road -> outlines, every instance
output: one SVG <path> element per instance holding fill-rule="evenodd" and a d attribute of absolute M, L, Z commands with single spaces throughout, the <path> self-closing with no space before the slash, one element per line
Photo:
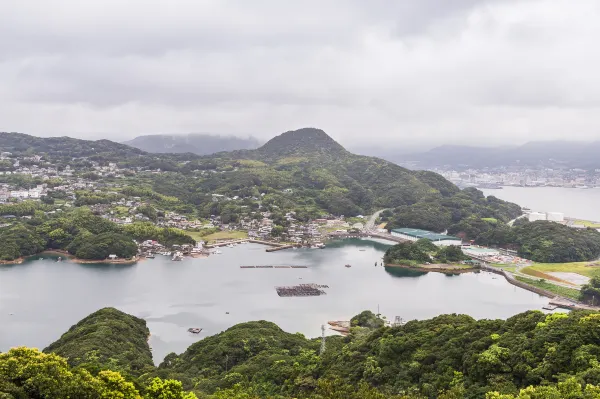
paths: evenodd
<path fill-rule="evenodd" d="M 370 216 L 367 222 L 366 222 L 364 230 L 367 231 L 374 231 L 375 229 L 375 223 L 381 213 L 387 209 L 381 209 Z"/>

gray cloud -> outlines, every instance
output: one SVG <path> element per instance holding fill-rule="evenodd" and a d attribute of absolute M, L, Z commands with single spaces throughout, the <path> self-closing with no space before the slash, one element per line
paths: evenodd
<path fill-rule="evenodd" d="M 88 2 L 69 0 L 5 0 L 0 3 L 0 130 L 18 131 L 41 135 L 65 134 L 85 138 L 105 137 L 121 141 L 139 134 L 203 132 L 247 134 L 252 133 L 266 139 L 282 131 L 305 126 L 319 126 L 345 144 L 370 144 L 377 141 L 440 143 L 463 141 L 473 143 L 517 143 L 537 139 L 599 139 L 600 101 L 599 54 L 594 50 L 600 34 L 600 3 L 594 0 L 456 1 L 337 0 L 294 2 L 271 0 L 143 0 Z"/>

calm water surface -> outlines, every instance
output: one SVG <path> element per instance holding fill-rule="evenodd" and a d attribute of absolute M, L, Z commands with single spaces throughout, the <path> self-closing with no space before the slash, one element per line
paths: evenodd
<path fill-rule="evenodd" d="M 217 333 L 239 322 L 263 319 L 273 321 L 288 332 L 301 332 L 311 337 L 320 335 L 320 325 L 329 320 L 345 320 L 365 309 L 378 310 L 392 320 L 397 315 L 406 320 L 428 318 L 444 313 L 465 313 L 477 318 L 505 318 L 528 309 L 540 309 L 547 299 L 508 284 L 504 279 L 485 273 L 451 276 L 435 273 L 413 276 L 393 275 L 374 263 L 381 259 L 387 245 L 368 240 L 347 240 L 330 243 L 324 250 L 288 250 L 266 254 L 264 245 L 250 244 L 222 249 L 222 254 L 203 259 L 189 259 L 175 263 L 162 256 L 133 265 L 85 265 L 66 262 L 56 263 L 53 259 L 32 260 L 20 265 L 0 266 L 0 352 L 19 344 L 42 348 L 58 338 L 72 325 L 90 313 L 102 307 L 113 306 L 146 320 L 152 335 L 150 341 L 156 362 L 170 352 L 182 352 L 192 343 L 203 337 Z M 330 285 L 327 296 L 301 298 L 280 298 L 273 286 L 315 283 Z M 308 265 L 308 269 L 240 269 L 239 265 L 261 265 Z M 188 327 L 200 327 L 204 330 L 198 336 L 187 333 Z"/>
<path fill-rule="evenodd" d="M 567 217 L 580 218 L 595 221 L 600 221 L 600 189 L 591 188 L 589 189 L 583 189 L 552 187 L 537 187 L 533 188 L 519 187 L 505 187 L 502 189 L 482 189 L 485 195 L 493 195 L 498 198 L 516 203 L 524 207 L 528 207 L 535 211 L 550 212 L 563 212 Z"/>

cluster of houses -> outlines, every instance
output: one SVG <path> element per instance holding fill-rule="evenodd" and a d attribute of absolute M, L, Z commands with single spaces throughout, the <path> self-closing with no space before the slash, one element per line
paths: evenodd
<path fill-rule="evenodd" d="M 34 188 L 29 189 L 25 189 L 12 187 L 7 184 L 0 184 L 0 202 L 5 202 L 12 198 L 17 200 L 21 199 L 39 199 L 43 196 L 47 195 L 47 189 L 46 184 L 38 185 Z"/>

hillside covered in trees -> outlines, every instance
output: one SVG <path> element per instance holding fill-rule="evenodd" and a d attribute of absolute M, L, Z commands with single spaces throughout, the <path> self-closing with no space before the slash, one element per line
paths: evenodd
<path fill-rule="evenodd" d="M 9 261 L 39 253 L 45 250 L 63 250 L 80 259 L 93 260 L 102 260 L 113 254 L 120 258 L 131 258 L 137 254 L 137 246 L 133 240 L 142 241 L 148 239 L 154 239 L 169 244 L 191 244 L 196 243 L 190 236 L 180 230 L 172 228 L 160 228 L 150 223 L 138 222 L 127 225 L 120 225 L 93 214 L 86 206 L 59 213 L 43 211 L 49 208 L 42 203 L 23 202 L 16 204 L 0 204 L 0 216 L 15 215 L 25 216 L 9 226 L 0 229 L 0 239 L 3 244 L 0 248 L 0 261 Z"/>
<path fill-rule="evenodd" d="M 457 235 L 482 245 L 497 246 L 511 248 L 518 251 L 519 256 L 539 262 L 550 263 L 571 262 L 595 260 L 600 256 L 600 232 L 593 228 L 576 229 L 557 223 L 546 221 L 538 221 L 532 222 L 522 219 L 518 220 L 512 228 L 503 222 L 473 218 L 467 218 L 456 224 L 449 227 L 449 233 Z"/>
<path fill-rule="evenodd" d="M 388 327 L 375 315 L 367 311 L 355 317 L 350 336 L 328 336 L 326 352 L 319 354 L 319 340 L 306 339 L 303 335 L 284 332 L 272 322 L 260 321 L 238 324 L 221 333 L 195 343 L 180 355 L 170 353 L 157 368 L 150 364 L 148 347 L 144 340 L 147 330 L 143 321 L 113 309 L 102 309 L 73 326 L 60 340 L 46 348 L 43 355 L 31 349 L 19 348 L 0 355 L 0 395 L 4 398 L 122 397 L 135 398 L 291 399 L 360 399 L 486 398 L 491 399 L 530 398 L 566 398 L 583 399 L 600 398 L 600 315 L 587 311 L 550 314 L 534 311 L 522 313 L 505 320 L 477 320 L 465 315 L 442 315 L 429 320 L 411 321 L 402 326 Z"/>
<path fill-rule="evenodd" d="M 70 165 L 93 178 L 92 161 L 102 164 L 114 163 L 123 168 L 129 168 L 131 175 L 138 173 L 130 183 L 134 189 L 151 190 L 160 194 L 174 197 L 189 207 L 187 212 L 195 212 L 201 217 L 219 214 L 234 222 L 242 207 L 253 207 L 259 198 L 262 206 L 270 210 L 293 210 L 308 217 L 318 217 L 325 213 L 336 215 L 354 216 L 385 208 L 408 207 L 428 201 L 444 201 L 473 202 L 471 197 L 451 199 L 461 190 L 438 174 L 425 171 L 412 171 L 378 158 L 355 155 L 347 151 L 322 130 L 307 128 L 281 134 L 257 149 L 223 152 L 207 156 L 189 154 L 153 154 L 105 140 L 89 141 L 66 138 L 41 138 L 13 133 L 0 133 L 0 149 L 21 154 L 26 153 L 39 155 L 60 168 Z M 213 194 L 236 199 L 214 202 Z M 146 170 L 161 171 L 156 173 L 139 174 Z M 460 204 L 464 209 L 476 204 Z M 460 216 L 453 214 L 453 220 Z"/>

